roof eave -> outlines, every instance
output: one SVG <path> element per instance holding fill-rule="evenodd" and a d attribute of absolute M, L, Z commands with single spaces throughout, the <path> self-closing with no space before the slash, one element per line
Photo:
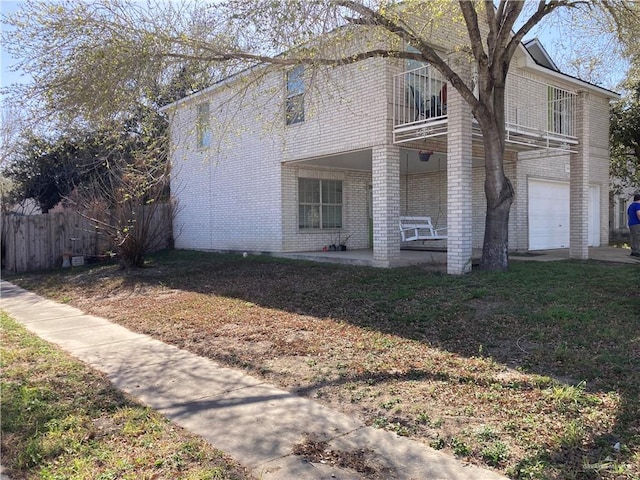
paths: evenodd
<path fill-rule="evenodd" d="M 524 55 L 525 63 L 522 68 L 533 72 L 554 77 L 558 79 L 577 84 L 582 88 L 606 97 L 610 99 L 618 99 L 621 95 L 618 93 L 591 83 L 585 81 L 557 70 L 550 69 L 542 65 L 538 64 L 527 49 L 525 45 L 521 43 L 521 45 L 526 54 Z M 539 41 L 537 45 L 541 45 Z"/>

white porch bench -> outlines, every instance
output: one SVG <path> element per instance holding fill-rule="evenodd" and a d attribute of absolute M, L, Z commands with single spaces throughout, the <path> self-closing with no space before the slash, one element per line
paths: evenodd
<path fill-rule="evenodd" d="M 402 242 L 420 240 L 442 240 L 447 239 L 446 233 L 440 233 L 447 230 L 443 228 L 436 229 L 432 224 L 431 217 L 425 216 L 399 216 L 399 225 Z"/>

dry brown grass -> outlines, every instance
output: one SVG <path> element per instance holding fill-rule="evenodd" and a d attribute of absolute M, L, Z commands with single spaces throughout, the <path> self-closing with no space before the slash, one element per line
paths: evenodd
<path fill-rule="evenodd" d="M 155 257 L 146 269 L 125 273 L 109 266 L 50 275 L 27 275 L 10 279 L 38 292 L 201 355 L 248 371 L 280 386 L 357 417 L 370 424 L 409 436 L 473 462 L 506 472 L 514 478 L 587 478 L 632 479 L 640 475 L 639 433 L 640 349 L 640 297 L 637 290 L 620 290 L 619 285 L 633 285 L 638 276 L 637 265 L 605 265 L 592 262 L 514 263 L 508 273 L 476 273 L 463 277 L 451 277 L 414 268 L 386 270 L 295 262 L 259 257 L 173 252 Z M 620 441 L 620 452 L 612 447 Z"/>

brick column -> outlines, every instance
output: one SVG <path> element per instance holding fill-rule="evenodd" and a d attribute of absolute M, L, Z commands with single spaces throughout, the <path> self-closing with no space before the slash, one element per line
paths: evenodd
<path fill-rule="evenodd" d="M 372 155 L 373 212 L 373 257 L 376 264 L 386 267 L 392 266 L 393 261 L 400 257 L 400 237 L 398 224 L 400 197 L 400 154 L 399 147 L 395 145 L 385 144 L 373 148 Z"/>
<path fill-rule="evenodd" d="M 472 240 L 473 236 L 472 217 L 472 118 L 469 106 L 453 87 L 449 87 L 447 111 L 448 120 L 447 157 L 447 273 L 459 275 L 470 272 L 472 267 Z M 463 62 L 459 62 L 460 67 L 467 67 Z M 458 72 L 464 68 L 457 68 Z"/>
<path fill-rule="evenodd" d="M 590 126 L 589 97 L 587 92 L 582 91 L 578 93 L 576 109 L 576 135 L 580 141 L 577 147 L 577 153 L 570 154 L 570 231 L 569 256 L 573 259 L 587 259 L 588 255 L 589 201 L 589 150 Z"/>

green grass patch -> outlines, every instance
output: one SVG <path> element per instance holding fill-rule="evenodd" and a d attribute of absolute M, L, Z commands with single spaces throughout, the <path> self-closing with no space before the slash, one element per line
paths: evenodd
<path fill-rule="evenodd" d="M 203 441 L 169 422 L 162 416 L 132 401 L 113 388 L 104 377 L 45 342 L 30 334 L 5 314 L 0 312 L 2 331 L 2 394 L 1 398 L 2 462 L 12 478 L 49 479 L 135 479 L 146 478 L 247 479 L 251 477 L 245 470 Z"/>

